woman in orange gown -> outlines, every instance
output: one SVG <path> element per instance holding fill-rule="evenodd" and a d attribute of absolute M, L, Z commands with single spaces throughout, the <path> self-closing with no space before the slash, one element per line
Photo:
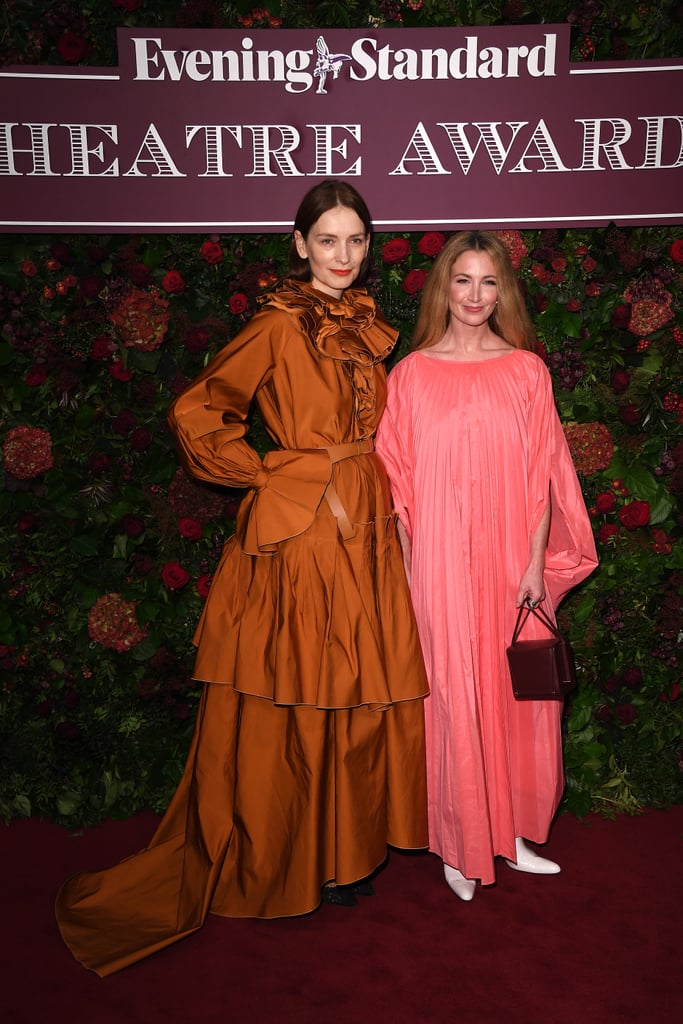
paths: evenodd
<path fill-rule="evenodd" d="M 263 300 L 261 309 L 174 404 L 168 416 L 186 469 L 201 480 L 247 489 L 232 538 L 227 542 L 197 629 L 195 677 L 205 683 L 194 736 L 182 780 L 148 848 L 115 866 L 74 876 L 60 890 L 56 910 L 61 933 L 77 959 L 103 977 L 199 929 L 208 912 L 235 917 L 274 917 L 305 914 L 320 905 L 322 888 L 349 886 L 369 876 L 386 858 L 387 844 L 415 850 L 427 844 L 423 703 L 427 685 L 385 471 L 373 448 L 373 437 L 385 402 L 386 384 L 382 363 L 397 339 L 361 285 L 368 270 L 371 223 L 365 202 L 349 184 L 328 180 L 306 194 L 295 219 L 289 277 Z M 277 447 L 262 460 L 245 439 L 252 399 Z"/>
<path fill-rule="evenodd" d="M 533 349 L 535 338 L 507 252 L 495 234 L 465 231 L 450 238 L 437 258 L 425 288 L 412 351 L 390 373 L 387 407 L 377 435 L 377 449 L 387 466 L 402 532 L 430 688 L 425 704 L 428 784 L 429 847 L 442 858 L 447 882 L 460 899 L 471 900 L 477 880 L 486 885 L 495 882 L 495 857 L 502 856 L 515 869 L 545 875 L 559 872 L 559 865 L 539 855 L 524 842 L 545 843 L 563 791 L 560 701 L 515 701 L 505 655 L 521 603 L 543 601 L 550 616 L 564 595 L 595 568 L 597 560 L 589 518 L 554 403 L 549 372 Z M 524 639 L 533 637 L 534 621 L 524 626 Z"/>

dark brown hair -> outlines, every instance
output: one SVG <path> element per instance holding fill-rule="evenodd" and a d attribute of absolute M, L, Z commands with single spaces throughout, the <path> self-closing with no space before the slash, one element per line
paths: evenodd
<path fill-rule="evenodd" d="M 367 205 L 356 189 L 344 181 L 330 179 L 322 182 L 310 189 L 303 198 L 296 213 L 293 230 L 301 233 L 302 237 L 306 239 L 311 229 L 323 214 L 329 210 L 339 207 L 349 208 L 355 212 L 363 223 L 365 234 L 372 236 L 372 221 Z M 311 276 L 309 261 L 298 254 L 293 237 L 289 252 L 289 276 L 301 281 L 309 281 Z M 362 287 L 366 281 L 372 260 L 370 247 L 354 283 L 354 287 Z"/>

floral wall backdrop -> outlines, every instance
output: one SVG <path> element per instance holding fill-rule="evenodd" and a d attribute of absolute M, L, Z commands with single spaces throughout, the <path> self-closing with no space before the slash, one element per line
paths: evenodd
<path fill-rule="evenodd" d="M 0 813 L 7 820 L 34 813 L 74 826 L 147 808 L 163 810 L 178 781 L 190 737 L 199 692 L 191 679 L 193 633 L 224 539 L 230 534 L 240 494 L 194 482 L 179 467 L 165 419 L 169 403 L 254 312 L 257 297 L 286 270 L 286 236 L 4 236 L 0 236 L 0 518 L 3 538 L 0 556 Z M 521 281 L 555 385 L 556 400 L 594 525 L 601 562 L 599 570 L 563 604 L 559 616 L 577 654 L 581 683 L 566 705 L 565 718 L 566 809 L 574 813 L 631 811 L 683 801 L 683 227 L 621 229 L 613 226 L 597 230 L 501 231 Z M 682 7 L 674 3 L 508 3 L 430 2 L 271 3 L 267 9 L 201 0 L 171 3 L 126 0 L 38 3 L 4 0 L 0 44 L 2 63 L 115 65 L 115 26 L 250 27 L 451 25 L 571 22 L 573 60 L 667 57 L 683 54 Z M 375 236 L 375 273 L 370 286 L 389 320 L 402 330 L 396 359 L 406 353 L 424 281 L 445 237 L 438 232 Z M 251 439 L 264 452 L 269 441 L 255 419 Z"/>

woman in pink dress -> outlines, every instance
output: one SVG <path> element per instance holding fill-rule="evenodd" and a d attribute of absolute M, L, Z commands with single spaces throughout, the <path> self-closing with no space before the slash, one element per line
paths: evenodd
<path fill-rule="evenodd" d="M 484 885 L 495 883 L 495 857 L 502 856 L 513 869 L 540 874 L 556 874 L 560 868 L 525 843 L 545 844 L 563 791 L 560 701 L 515 701 L 505 655 L 521 603 L 542 604 L 551 616 L 565 594 L 597 566 L 594 541 L 582 494 L 554 403 L 549 372 L 534 351 L 535 337 L 506 248 L 494 233 L 474 231 L 452 235 L 440 253 L 427 280 L 411 353 L 390 372 L 387 405 L 376 440 L 390 477 L 431 693 L 425 704 L 428 771 L 429 849 L 441 856 L 448 885 L 462 900 L 472 900 L 478 879 Z M 525 639 L 534 635 L 531 621 L 525 627 Z"/>

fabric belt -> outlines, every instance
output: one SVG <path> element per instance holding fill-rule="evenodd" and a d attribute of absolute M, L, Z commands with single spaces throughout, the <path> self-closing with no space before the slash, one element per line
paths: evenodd
<path fill-rule="evenodd" d="M 370 453 L 374 450 L 373 438 L 364 438 L 357 441 L 326 447 L 303 449 L 274 449 L 266 453 L 261 467 L 255 475 L 250 492 L 241 504 L 236 525 L 236 536 L 246 554 L 261 555 L 275 553 L 280 542 L 302 534 L 313 522 L 324 499 L 336 521 L 341 536 L 345 541 L 356 535 L 350 519 L 332 482 L 334 464 L 343 460 Z"/>
<path fill-rule="evenodd" d="M 325 490 L 324 497 L 332 513 L 336 519 L 339 532 L 344 540 L 348 540 L 354 537 L 355 532 L 347 513 L 336 490 L 330 480 Z M 371 437 L 357 441 L 325 448 L 332 464 L 358 455 L 370 453 L 374 450 L 374 442 Z"/>

